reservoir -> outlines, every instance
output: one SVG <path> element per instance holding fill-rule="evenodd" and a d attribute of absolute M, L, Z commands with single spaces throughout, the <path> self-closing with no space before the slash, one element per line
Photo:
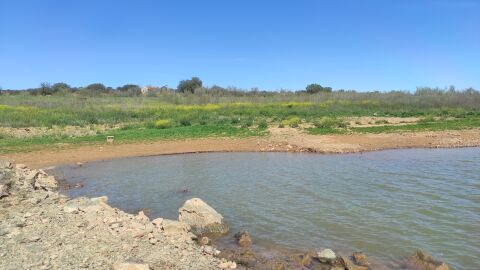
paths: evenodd
<path fill-rule="evenodd" d="M 265 247 L 274 246 L 295 250 L 301 250 L 329 248 L 344 252 L 362 251 L 374 260 L 387 263 L 410 255 L 418 249 L 423 249 L 437 259 L 444 261 L 453 269 L 478 269 L 480 262 L 480 148 L 463 148 L 459 149 L 420 149 L 390 150 L 368 153 L 323 155 L 317 154 L 269 153 L 203 153 L 131 158 L 88 163 L 82 166 L 63 166 L 55 169 L 53 173 L 71 183 L 82 183 L 82 187 L 64 191 L 73 197 L 82 196 L 93 197 L 107 195 L 111 205 L 132 213 L 144 209 L 151 218 L 160 217 L 174 219 L 178 218 L 178 210 L 186 200 L 195 197 L 202 199 L 222 214 L 234 233 L 240 230 L 248 230 L 257 245 Z"/>

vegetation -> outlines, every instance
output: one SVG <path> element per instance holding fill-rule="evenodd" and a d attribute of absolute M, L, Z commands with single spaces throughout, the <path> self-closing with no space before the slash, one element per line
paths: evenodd
<path fill-rule="evenodd" d="M 29 150 L 46 145 L 103 142 L 106 135 L 114 135 L 116 142 L 218 136 L 259 136 L 268 133 L 268 126 L 290 127 L 304 129 L 313 134 L 358 133 L 456 129 L 480 127 L 480 92 L 473 89 L 457 90 L 453 88 L 443 89 L 420 88 L 414 93 L 398 91 L 384 92 L 360 92 L 340 90 L 334 91 L 330 88 L 314 84 L 307 86 L 306 90 L 270 92 L 254 89 L 247 91 L 234 88 L 223 88 L 218 86 L 204 87 L 200 78 L 193 78 L 179 83 L 177 90 L 166 87 L 147 87 L 145 92 L 138 85 L 129 84 L 115 88 L 96 83 L 83 87 L 73 87 L 64 83 L 42 83 L 39 88 L 22 91 L 0 90 L 0 153 L 10 151 Z M 60 134 L 47 136 L 36 134 L 23 138 L 11 134 L 11 130 L 62 127 L 70 126 L 97 129 L 94 134 L 76 135 Z M 366 126 L 349 126 L 347 118 L 363 116 L 388 117 L 419 117 L 419 121 L 410 124 L 394 125 L 381 118 Z"/>

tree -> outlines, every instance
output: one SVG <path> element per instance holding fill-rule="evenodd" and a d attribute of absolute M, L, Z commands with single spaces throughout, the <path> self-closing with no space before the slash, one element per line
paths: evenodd
<path fill-rule="evenodd" d="M 64 93 L 69 92 L 71 89 L 70 85 L 66 84 L 67 83 L 59 82 L 61 83 L 56 83 L 51 86 L 53 93 L 58 93 L 56 92 Z"/>
<path fill-rule="evenodd" d="M 44 82 L 42 83 L 41 84 L 39 90 L 40 94 L 44 96 L 49 95 L 51 95 L 53 93 L 52 88 L 50 83 Z"/>
<path fill-rule="evenodd" d="M 197 77 L 193 77 L 189 80 L 182 80 L 177 87 L 177 91 L 183 93 L 194 93 L 195 91 L 195 89 L 202 87 L 203 84 L 201 80 Z"/>
<path fill-rule="evenodd" d="M 306 88 L 306 92 L 311 94 L 323 92 L 332 92 L 332 88 L 330 87 L 323 87 L 320 85 L 315 83 L 313 84 L 309 84 Z"/>
<path fill-rule="evenodd" d="M 94 83 L 89 85 L 85 88 L 94 92 L 101 92 L 99 93 L 107 92 L 107 88 L 103 84 L 99 83 Z"/>
<path fill-rule="evenodd" d="M 136 96 L 141 95 L 141 88 L 137 85 L 131 84 L 127 84 L 120 87 L 116 87 L 118 88 L 116 90 L 122 93 L 123 95 L 128 96 Z"/>

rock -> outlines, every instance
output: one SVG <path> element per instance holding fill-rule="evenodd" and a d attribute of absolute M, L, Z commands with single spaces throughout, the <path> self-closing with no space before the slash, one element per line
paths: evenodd
<path fill-rule="evenodd" d="M 223 234 L 228 232 L 228 226 L 224 222 L 223 216 L 218 213 L 211 207 L 200 199 L 198 198 L 192 198 L 194 199 L 187 200 L 184 204 L 179 210 L 179 221 L 184 222 L 192 227 L 192 232 L 198 235 L 209 233 L 218 233 Z"/>
<path fill-rule="evenodd" d="M 66 213 L 74 213 L 74 214 L 78 213 L 79 210 L 78 207 L 67 205 L 66 204 L 63 208 L 63 211 Z"/>
<path fill-rule="evenodd" d="M 11 168 L 12 164 L 11 166 L 11 163 L 5 160 L 0 160 L 0 169 L 4 169 Z"/>
<path fill-rule="evenodd" d="M 157 218 L 153 220 L 152 219 L 152 224 L 154 224 L 156 228 L 160 228 L 162 227 L 163 219 L 164 218 Z"/>
<path fill-rule="evenodd" d="M 118 263 L 117 265 L 116 263 L 113 267 L 114 270 L 148 270 L 150 269 L 148 264 L 127 263 L 126 263 Z"/>
<path fill-rule="evenodd" d="M 313 260 L 316 256 L 315 252 L 311 251 L 304 254 L 297 254 L 293 256 L 294 261 L 303 266 L 307 267 L 311 265 Z"/>
<path fill-rule="evenodd" d="M 106 203 L 104 204 L 108 203 L 108 197 L 106 196 L 101 196 L 99 197 L 95 197 L 90 199 L 92 203 L 93 202 L 95 203 L 97 202 Z"/>
<path fill-rule="evenodd" d="M 349 258 L 344 256 L 340 256 L 337 260 L 340 265 L 341 265 L 342 269 L 349 270 L 364 270 L 364 268 L 360 267 L 362 266 L 356 267 L 353 263 Z"/>
<path fill-rule="evenodd" d="M 421 251 L 418 251 L 407 259 L 407 267 L 413 270 L 449 270 L 449 268 L 444 262 L 440 262 L 435 260 L 425 252 L 420 250 Z"/>
<path fill-rule="evenodd" d="M 367 259 L 366 255 L 362 252 L 354 252 L 352 256 L 354 263 L 360 266 L 369 267 L 370 267 L 370 264 Z"/>
<path fill-rule="evenodd" d="M 200 245 L 208 245 L 210 243 L 210 239 L 208 237 L 204 236 L 205 237 L 201 237 L 198 242 Z"/>
<path fill-rule="evenodd" d="M 149 218 L 145 215 L 143 211 L 140 211 L 136 217 L 137 220 L 142 220 L 140 221 L 148 222 L 149 220 Z"/>
<path fill-rule="evenodd" d="M 37 189 L 52 190 L 56 190 L 58 187 L 57 182 L 53 176 L 45 175 L 47 174 L 38 173 L 34 179 L 34 188 Z"/>
<path fill-rule="evenodd" d="M 172 220 L 164 219 L 162 224 L 162 228 L 166 236 L 184 235 L 186 234 L 190 231 L 190 227 L 187 223 Z"/>
<path fill-rule="evenodd" d="M 5 197 L 9 195 L 9 186 L 6 184 L 0 184 L 0 198 L 1 198 Z"/>
<path fill-rule="evenodd" d="M 330 249 L 325 249 L 317 253 L 319 261 L 325 263 L 329 263 L 333 262 L 336 258 L 336 254 Z"/>
<path fill-rule="evenodd" d="M 246 247 L 251 245 L 252 244 L 252 240 L 248 232 L 246 231 L 241 231 L 237 233 L 234 236 L 238 245 L 242 247 Z"/>
<path fill-rule="evenodd" d="M 236 269 L 237 267 L 236 263 L 231 261 L 226 261 L 228 262 L 223 262 L 219 264 L 219 268 L 224 269 Z"/>

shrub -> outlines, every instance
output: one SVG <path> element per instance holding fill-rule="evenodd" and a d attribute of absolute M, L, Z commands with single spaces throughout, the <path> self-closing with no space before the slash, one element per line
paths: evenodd
<path fill-rule="evenodd" d="M 423 118 L 418 121 L 419 124 L 425 124 L 433 122 L 435 122 L 435 118 L 433 116 L 429 115 Z"/>
<path fill-rule="evenodd" d="M 157 120 L 154 124 L 154 127 L 158 129 L 165 129 L 171 127 L 171 121 L 167 119 L 159 119 L 161 120 Z"/>
<path fill-rule="evenodd" d="M 261 119 L 258 124 L 258 128 L 263 129 L 264 129 L 268 128 L 268 124 L 266 120 L 265 119 Z"/>
<path fill-rule="evenodd" d="M 191 122 L 189 118 L 185 117 L 184 117 L 179 120 L 180 124 L 180 125 L 185 126 L 191 126 Z"/>
<path fill-rule="evenodd" d="M 318 128 L 346 128 L 347 124 L 347 123 L 340 119 L 338 119 L 331 117 L 323 117 L 319 120 L 314 122 L 314 126 Z"/>
<path fill-rule="evenodd" d="M 294 127 L 298 127 L 301 122 L 301 119 L 298 117 L 293 117 L 286 119 L 281 122 L 280 127 L 287 126 Z"/>

